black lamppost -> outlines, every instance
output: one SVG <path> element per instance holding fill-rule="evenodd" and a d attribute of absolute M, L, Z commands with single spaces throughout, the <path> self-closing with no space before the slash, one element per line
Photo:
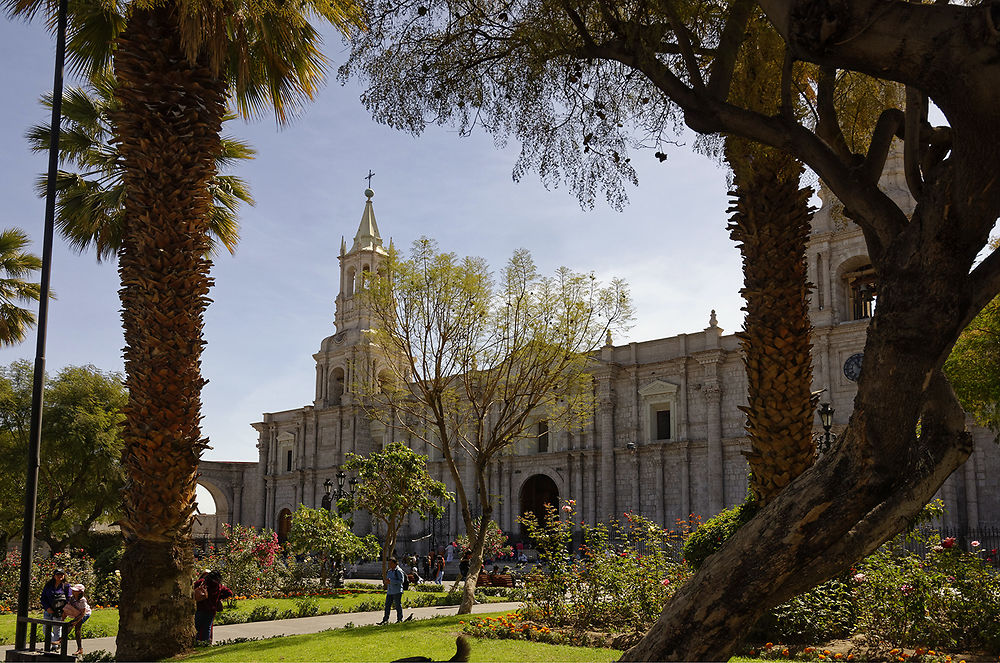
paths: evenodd
<path fill-rule="evenodd" d="M 27 638 L 27 624 L 36 515 L 40 454 L 46 342 L 56 199 L 56 182 L 59 158 L 59 137 L 62 113 L 63 81 L 68 9 L 68 0 L 60 0 L 56 15 L 56 47 L 52 99 L 48 167 L 39 294 L 39 305 L 36 320 L 36 349 L 33 374 L 32 397 L 29 431 L 21 559 L 17 614 L 15 630 L 15 650 L 24 650 Z"/>
<path fill-rule="evenodd" d="M 818 413 L 820 417 L 821 424 L 824 430 L 824 435 L 817 440 L 817 449 L 821 455 L 830 449 L 832 439 L 836 439 L 836 435 L 830 433 L 833 422 L 833 417 L 835 410 L 831 406 L 829 402 L 822 402 Z"/>
<path fill-rule="evenodd" d="M 322 508 L 332 512 L 332 489 L 333 483 L 330 479 L 326 479 L 323 484 L 325 493 L 321 503 Z"/>
<path fill-rule="evenodd" d="M 337 494 L 338 500 L 344 498 L 345 494 L 344 487 L 346 479 L 346 473 L 341 468 L 336 475 L 337 478 L 338 492 Z"/>

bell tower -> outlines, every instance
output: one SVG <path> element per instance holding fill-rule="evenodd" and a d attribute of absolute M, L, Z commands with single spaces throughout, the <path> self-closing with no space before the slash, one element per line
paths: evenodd
<path fill-rule="evenodd" d="M 374 191 L 369 187 L 365 190 L 366 202 L 360 223 L 349 251 L 343 236 L 338 258 L 340 265 L 340 286 L 335 302 L 335 334 L 323 340 L 320 351 L 314 355 L 317 373 L 315 405 L 319 407 L 343 405 L 348 403 L 355 370 L 367 344 L 364 331 L 370 327 L 370 318 L 362 303 L 361 295 L 372 275 L 380 272 L 389 256 L 379 232 L 373 206 Z"/>
<path fill-rule="evenodd" d="M 381 238 L 377 224 L 372 201 L 375 192 L 370 188 L 365 190 L 366 201 L 360 224 L 349 252 L 342 237 L 339 259 L 340 265 L 340 288 L 336 301 L 335 324 L 338 334 L 350 330 L 367 328 L 368 319 L 359 303 L 359 294 L 366 286 L 367 281 L 373 273 L 378 273 L 388 255 Z"/>

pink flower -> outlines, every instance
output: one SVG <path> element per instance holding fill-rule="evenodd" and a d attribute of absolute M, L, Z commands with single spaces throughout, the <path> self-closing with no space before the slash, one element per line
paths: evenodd
<path fill-rule="evenodd" d="M 956 542 L 956 537 L 948 537 L 942 540 L 941 545 L 945 548 L 949 548 L 947 549 L 953 548 Z"/>
<path fill-rule="evenodd" d="M 862 573 L 858 573 L 853 576 L 853 581 L 859 584 L 860 584 L 864 582 L 866 576 Z"/>
<path fill-rule="evenodd" d="M 571 512 L 572 508 L 571 505 L 567 504 L 562 506 L 562 510 L 567 513 Z"/>
<path fill-rule="evenodd" d="M 905 584 L 900 587 L 901 592 L 906 596 L 910 595 L 913 589 L 910 585 Z"/>
<path fill-rule="evenodd" d="M 980 541 L 976 540 L 975 540 L 970 543 L 970 544 L 973 548 L 978 547 L 981 545 Z"/>
<path fill-rule="evenodd" d="M 668 586 L 670 583 L 670 579 L 668 578 L 664 578 L 662 582 L 662 583 L 664 586 Z"/>

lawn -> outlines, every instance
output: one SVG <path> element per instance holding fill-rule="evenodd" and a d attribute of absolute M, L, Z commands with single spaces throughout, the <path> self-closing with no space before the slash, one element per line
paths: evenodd
<path fill-rule="evenodd" d="M 427 656 L 435 660 L 448 660 L 455 652 L 455 638 L 461 631 L 460 620 L 467 617 L 450 616 L 383 626 L 370 626 L 333 630 L 319 633 L 218 646 L 203 650 L 179 660 L 194 661 L 241 661 L 254 662 L 277 661 L 388 661 L 411 656 Z M 594 649 L 552 645 L 516 640 L 472 639 L 471 661 L 615 661 L 622 652 L 610 649 Z"/>
<path fill-rule="evenodd" d="M 385 595 L 381 592 L 355 594 L 338 597 L 312 597 L 318 608 L 318 614 L 327 614 L 335 605 L 342 612 L 355 612 L 361 603 L 367 601 L 376 601 L 380 610 Z M 113 636 L 117 634 L 118 620 L 118 609 L 106 609 L 94 609 L 91 617 L 83 627 L 83 637 L 89 638 Z M 279 613 L 288 610 L 297 611 L 296 598 L 260 598 L 258 599 L 243 599 L 235 602 L 235 608 L 224 610 L 222 614 L 231 615 L 236 614 L 247 615 L 258 606 L 274 607 Z M 15 635 L 16 614 L 10 613 L 0 615 L 0 644 L 13 642 Z M 445 596 L 446 592 L 423 592 L 409 591 L 404 593 L 404 599 L 422 595 Z M 31 616 L 42 617 L 40 612 L 33 612 Z M 505 600 L 491 597 L 488 601 L 500 601 Z M 39 630 L 39 640 L 43 636 Z M 192 619 L 194 610 L 192 604 Z"/>

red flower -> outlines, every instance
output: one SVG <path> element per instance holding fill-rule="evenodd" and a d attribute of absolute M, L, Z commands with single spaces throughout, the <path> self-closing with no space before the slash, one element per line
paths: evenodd
<path fill-rule="evenodd" d="M 941 545 L 945 548 L 953 548 L 956 542 L 956 537 L 948 537 L 942 540 Z"/>

